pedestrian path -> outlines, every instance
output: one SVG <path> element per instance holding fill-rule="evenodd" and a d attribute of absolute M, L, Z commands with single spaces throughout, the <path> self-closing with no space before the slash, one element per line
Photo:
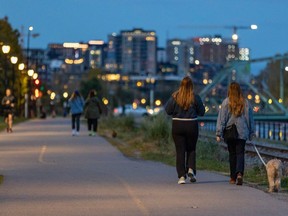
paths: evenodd
<path fill-rule="evenodd" d="M 287 201 L 281 200 L 276 196 L 251 187 L 230 185 L 226 176 L 204 171 L 197 172 L 197 183 L 193 184 L 178 185 L 175 167 L 168 166 L 160 163 L 126 158 L 103 138 L 99 136 L 92 137 L 88 135 L 85 125 L 81 127 L 80 136 L 71 136 L 70 118 L 38 119 L 25 122 L 15 126 L 12 134 L 0 132 L 0 173 L 5 176 L 4 183 L 0 187 L 0 216 L 96 216 L 110 215 L 137 216 L 147 215 L 168 216 L 184 215 L 203 216 L 237 215 L 254 216 L 286 216 L 288 211 Z"/>

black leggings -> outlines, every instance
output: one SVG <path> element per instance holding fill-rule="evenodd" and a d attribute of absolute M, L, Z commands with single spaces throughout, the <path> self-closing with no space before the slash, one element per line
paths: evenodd
<path fill-rule="evenodd" d="M 172 136 L 175 144 L 176 152 L 176 171 L 177 169 L 178 178 L 182 177 L 182 176 L 186 177 L 186 174 L 189 168 L 192 168 L 195 174 L 196 174 L 196 142 L 197 144 L 199 130 L 198 125 L 198 121 L 192 120 L 191 121 L 173 120 L 172 127 Z"/>
<path fill-rule="evenodd" d="M 97 132 L 98 121 L 97 117 L 96 119 L 87 119 L 88 127 L 88 131 L 92 131 L 91 130 L 93 126 L 93 132 Z"/>
<path fill-rule="evenodd" d="M 80 127 L 80 121 L 81 113 L 76 113 L 78 114 L 72 114 L 72 129 L 75 130 L 75 123 L 76 125 L 76 131 L 78 131 L 79 133 Z"/>

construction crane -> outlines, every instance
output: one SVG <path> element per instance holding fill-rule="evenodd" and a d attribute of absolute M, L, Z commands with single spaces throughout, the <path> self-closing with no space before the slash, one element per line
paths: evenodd
<path fill-rule="evenodd" d="M 238 33 L 238 29 L 255 30 L 259 29 L 257 28 L 259 27 L 255 24 L 253 24 L 249 26 L 239 26 L 233 25 L 229 26 L 213 25 L 180 25 L 179 28 L 193 29 L 194 28 L 210 28 L 227 29 L 232 29 L 232 40 L 235 42 L 237 42 L 239 37 L 238 36 L 237 31 Z"/>

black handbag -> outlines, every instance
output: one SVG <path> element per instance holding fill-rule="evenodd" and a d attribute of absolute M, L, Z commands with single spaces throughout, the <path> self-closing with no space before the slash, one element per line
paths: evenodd
<path fill-rule="evenodd" d="M 238 133 L 237 128 L 235 124 L 233 124 L 231 125 L 226 127 L 223 132 L 223 137 L 225 142 L 226 142 L 233 139 L 237 139 L 238 137 Z"/>

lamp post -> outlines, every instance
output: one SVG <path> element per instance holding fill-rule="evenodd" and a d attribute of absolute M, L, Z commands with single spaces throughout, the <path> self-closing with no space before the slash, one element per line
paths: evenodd
<path fill-rule="evenodd" d="M 7 72 L 8 68 L 7 67 L 7 59 L 5 59 L 5 63 L 4 74 L 4 86 L 6 90 L 8 86 L 8 81 Z M 9 55 L 8 54 L 10 51 L 11 47 L 8 45 L 3 45 L 2 47 L 2 51 L 5 55 Z"/>
<path fill-rule="evenodd" d="M 31 86 L 32 88 L 31 83 L 32 77 L 34 73 L 34 70 L 33 69 L 29 69 L 27 72 L 28 76 L 29 76 L 28 85 L 28 94 L 25 94 L 25 118 L 27 118 L 31 115 L 30 111 L 30 107 L 29 107 L 32 94 L 31 95 L 32 90 L 31 92 Z"/>
<path fill-rule="evenodd" d="M 15 87 L 15 65 L 18 61 L 18 57 L 14 56 L 11 56 L 10 60 L 13 65 L 12 70 L 12 87 L 14 93 Z"/>
<path fill-rule="evenodd" d="M 26 109 L 22 109 L 24 108 L 21 106 L 25 104 L 22 104 L 22 81 L 23 77 L 21 76 L 25 75 L 23 73 L 24 68 L 25 70 L 25 64 L 23 63 L 19 63 L 18 65 L 18 69 L 20 73 L 19 85 L 18 98 L 18 110 L 20 111 L 20 115 L 23 116 L 23 110 L 24 110 Z"/>
<path fill-rule="evenodd" d="M 154 104 L 154 90 L 155 78 L 149 75 L 146 79 L 147 84 L 148 83 L 150 91 L 150 109 L 153 109 L 154 105 L 153 102 Z"/>
<path fill-rule="evenodd" d="M 32 36 L 34 38 L 39 36 L 39 34 L 35 33 L 36 34 L 31 34 L 34 28 L 32 27 L 34 26 L 29 26 L 28 30 L 27 45 L 26 53 L 26 57 L 27 63 L 26 61 L 28 73 L 29 76 L 30 65 L 30 37 Z M 30 79 L 28 83 L 28 95 L 25 95 L 25 99 L 26 97 L 28 101 L 27 100 L 28 104 L 24 107 L 30 108 L 31 106 L 31 105 L 32 89 L 31 82 L 32 78 L 30 77 Z M 25 112 L 25 117 L 29 117 L 27 116 L 26 116 L 29 112 L 30 115 L 32 113 L 28 111 L 26 112 Z M 31 74 L 32 72 L 30 71 L 30 72 Z M 34 74 L 34 70 L 33 72 Z M 33 74 L 31 75 L 32 76 Z"/>
<path fill-rule="evenodd" d="M 33 30 L 33 26 L 30 26 L 28 29 L 27 45 L 26 53 L 27 63 L 26 62 L 27 66 L 28 71 L 29 69 L 29 65 L 30 67 L 29 60 L 29 53 L 30 49 L 29 51 L 30 47 L 30 39 L 31 33 Z"/>

